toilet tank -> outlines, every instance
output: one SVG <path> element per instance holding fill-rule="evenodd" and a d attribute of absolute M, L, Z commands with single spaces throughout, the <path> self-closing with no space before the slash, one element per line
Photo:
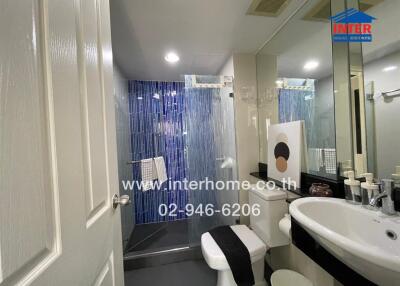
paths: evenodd
<path fill-rule="evenodd" d="M 279 222 L 288 211 L 288 205 L 286 201 L 287 193 L 280 189 L 270 190 L 258 188 L 254 185 L 249 192 L 249 202 L 251 206 L 257 203 L 260 207 L 260 214 L 257 216 L 252 212 L 250 216 L 250 226 L 257 235 L 260 238 L 271 248 L 290 244 L 289 243 L 289 239 L 279 230 Z"/>

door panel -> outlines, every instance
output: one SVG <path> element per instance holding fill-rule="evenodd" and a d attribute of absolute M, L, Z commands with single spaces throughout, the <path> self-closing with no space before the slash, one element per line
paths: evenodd
<path fill-rule="evenodd" d="M 94 284 L 92 285 L 97 286 L 104 286 L 115 285 L 114 280 L 115 273 L 114 270 L 114 256 L 112 252 L 109 259 L 110 260 L 108 260 L 99 274 Z"/>
<path fill-rule="evenodd" d="M 108 0 L 76 0 L 72 1 L 56 0 L 2 0 L 0 4 L 0 234 L 0 285 L 76 286 L 99 285 L 123 285 L 120 213 L 112 209 L 111 196 L 118 192 L 114 107 L 112 92 L 112 61 L 110 25 Z"/>
<path fill-rule="evenodd" d="M 104 87 L 103 88 L 102 50 L 101 25 L 100 4 L 98 0 L 81 1 L 81 9 L 79 15 L 80 28 L 78 38 L 78 55 L 80 62 L 81 94 L 82 98 L 82 117 L 84 121 L 83 142 L 85 152 L 84 156 L 85 172 L 86 181 L 85 186 L 86 202 L 88 221 L 88 227 L 97 219 L 96 215 L 100 215 L 110 207 L 108 197 L 110 197 L 106 153 L 106 138 L 105 134 L 106 130 Z"/>
<path fill-rule="evenodd" d="M 58 198 L 57 173 L 55 162 L 54 135 L 54 123 L 52 101 L 52 92 L 48 85 L 46 61 L 46 54 L 43 48 L 44 34 L 42 22 L 43 8 L 40 1 L 22 2 L 3 1 L 0 5 L 0 36 L 2 40 L 0 58 L 1 65 L 0 74 L 0 177 L 0 226 L 0 283 L 7 284 L 17 280 L 28 279 L 30 274 L 51 263 L 60 253 Z M 20 17 L 8 17 L 16 14 Z"/>

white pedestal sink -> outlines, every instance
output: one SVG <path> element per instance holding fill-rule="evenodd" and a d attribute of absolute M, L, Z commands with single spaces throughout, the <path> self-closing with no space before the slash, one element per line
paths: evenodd
<path fill-rule="evenodd" d="M 291 203 L 290 208 L 290 213 L 303 228 L 330 253 L 349 267 L 376 284 L 383 286 L 391 286 L 400 285 L 400 216 L 388 216 L 379 212 L 368 210 L 360 206 L 350 204 L 341 199 L 329 198 L 302 198 Z"/>

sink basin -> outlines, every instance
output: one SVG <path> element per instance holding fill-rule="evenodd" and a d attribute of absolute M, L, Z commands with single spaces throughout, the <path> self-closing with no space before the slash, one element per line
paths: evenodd
<path fill-rule="evenodd" d="M 352 205 L 341 199 L 329 198 L 301 198 L 291 203 L 290 208 L 290 213 L 305 230 L 330 253 L 349 267 L 376 284 L 381 285 L 399 285 L 400 277 L 400 216 L 388 216 L 378 212 L 365 209 L 362 206 Z"/>

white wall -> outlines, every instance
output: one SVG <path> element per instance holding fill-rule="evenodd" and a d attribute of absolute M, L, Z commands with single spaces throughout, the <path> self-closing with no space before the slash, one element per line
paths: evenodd
<path fill-rule="evenodd" d="M 233 59 L 233 55 L 231 55 L 227 60 L 221 69 L 219 73 L 219 75 L 228 76 L 234 76 L 234 68 Z"/>
<path fill-rule="evenodd" d="M 389 178 L 394 171 L 395 166 L 400 165 L 400 153 L 398 149 L 400 144 L 400 96 L 386 102 L 380 93 L 400 88 L 400 51 L 369 63 L 364 68 L 364 79 L 365 85 L 372 81 L 374 82 L 375 110 L 376 149 L 377 167 L 377 177 L 382 178 Z M 387 66 L 398 66 L 396 70 L 385 72 L 381 70 Z"/>
<path fill-rule="evenodd" d="M 230 57 L 222 68 L 219 74 L 226 75 L 234 77 L 234 106 L 235 118 L 236 140 L 236 148 L 238 171 L 238 177 L 239 181 L 245 181 L 256 182 L 256 178 L 252 177 L 249 173 L 258 171 L 259 153 L 258 121 L 257 102 L 256 57 L 252 54 L 235 54 Z M 239 194 L 239 203 L 244 204 L 248 203 L 248 192 L 241 190 Z M 249 217 L 241 217 L 241 223 L 249 224 Z"/>
<path fill-rule="evenodd" d="M 256 60 L 255 55 L 249 54 L 234 54 L 233 58 L 234 76 L 234 89 L 236 140 L 237 151 L 239 180 L 243 181 L 246 180 L 254 183 L 257 180 L 249 174 L 258 171 L 259 153 L 258 121 L 257 100 Z M 242 205 L 248 203 L 248 191 L 240 191 L 239 200 Z M 242 218 L 242 223 L 249 224 L 249 218 Z"/>
<path fill-rule="evenodd" d="M 260 151 L 259 158 L 260 162 L 267 164 L 268 162 L 268 149 L 267 134 L 269 125 L 279 123 L 279 117 L 278 113 L 279 109 L 279 102 L 276 87 L 276 81 L 278 77 L 277 60 L 277 56 L 265 55 L 261 54 L 257 56 L 257 91 L 258 97 L 257 102 L 258 106 L 259 126 L 259 145 Z"/>

